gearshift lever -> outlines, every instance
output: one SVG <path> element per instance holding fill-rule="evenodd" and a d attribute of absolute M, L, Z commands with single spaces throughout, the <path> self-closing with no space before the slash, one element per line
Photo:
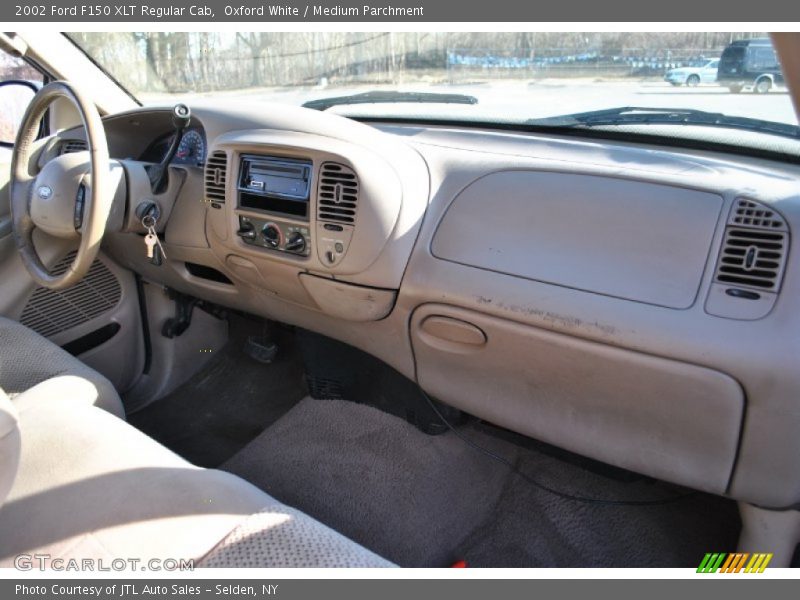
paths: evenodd
<path fill-rule="evenodd" d="M 172 114 L 172 122 L 175 129 L 175 134 L 167 152 L 159 165 L 154 165 L 147 171 L 151 182 L 151 188 L 154 194 L 162 193 L 166 186 L 168 175 L 169 164 L 173 159 L 179 147 L 184 131 L 191 121 L 191 112 L 188 106 L 182 103 L 178 103 L 173 107 Z"/>

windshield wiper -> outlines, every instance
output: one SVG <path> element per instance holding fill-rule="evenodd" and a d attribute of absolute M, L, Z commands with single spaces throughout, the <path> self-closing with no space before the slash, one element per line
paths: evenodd
<path fill-rule="evenodd" d="M 740 129 L 768 133 L 800 140 L 800 127 L 793 125 L 752 118 L 734 116 L 691 109 L 678 109 L 643 107 L 620 107 L 559 116 L 527 120 L 528 125 L 562 127 L 588 127 L 610 125 L 653 124 L 694 125 Z"/>
<path fill-rule="evenodd" d="M 478 104 L 478 99 L 472 96 L 460 94 L 419 92 L 375 91 L 371 91 L 357 94 L 312 100 L 304 103 L 302 107 L 323 111 L 335 106 L 344 105 L 382 103 L 428 103 L 451 104 Z"/>

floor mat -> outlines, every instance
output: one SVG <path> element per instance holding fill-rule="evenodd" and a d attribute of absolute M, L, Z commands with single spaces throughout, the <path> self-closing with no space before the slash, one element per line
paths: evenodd
<path fill-rule="evenodd" d="M 204 467 L 216 467 L 229 458 L 279 418 L 307 394 L 301 364 L 294 347 L 294 335 L 278 326 L 271 330 L 279 350 L 274 362 L 268 365 L 255 361 L 243 352 L 244 343 L 248 335 L 262 333 L 262 322 L 233 316 L 230 322 L 229 341 L 215 359 L 188 382 L 164 398 L 127 417 L 129 422 L 191 462 Z"/>
<path fill-rule="evenodd" d="M 447 566 L 462 558 L 472 567 L 634 567 L 638 566 L 695 567 L 707 551 L 735 548 L 740 523 L 734 502 L 701 493 L 672 503 L 653 506 L 613 506 L 588 504 L 560 499 L 529 484 L 502 465 L 469 447 L 451 433 L 429 437 L 398 418 L 371 407 L 343 401 L 304 399 L 221 467 L 247 479 L 280 500 L 307 513 L 401 566 Z M 558 490 L 595 498 L 636 500 L 670 497 L 684 490 L 644 478 L 624 479 L 604 476 L 581 466 L 488 434 L 479 427 L 467 426 L 462 432 L 478 444 L 513 461 L 521 471 Z"/>

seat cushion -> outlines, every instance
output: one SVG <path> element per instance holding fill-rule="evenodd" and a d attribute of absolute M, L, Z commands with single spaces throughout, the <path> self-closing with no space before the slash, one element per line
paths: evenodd
<path fill-rule="evenodd" d="M 1 388 L 0 391 L 0 505 L 1 507 L 13 483 L 20 459 L 20 438 L 17 419 L 17 410 Z"/>
<path fill-rule="evenodd" d="M 328 568 L 357 567 L 367 568 L 394 566 L 340 534 L 301 512 L 276 501 L 245 520 L 200 561 L 198 566 L 219 568 L 300 567 Z"/>
<path fill-rule="evenodd" d="M 211 564 L 254 566 L 329 566 L 331 556 L 345 557 L 343 562 L 357 566 L 390 566 L 388 562 L 301 513 L 291 509 L 240 478 L 226 472 L 195 467 L 123 421 L 93 406 L 57 397 L 18 405 L 22 450 L 19 471 L 5 504 L 0 509 L 0 566 L 10 566 L 17 554 L 45 553 L 58 558 L 75 558 L 201 559 L 208 554 Z M 265 509 L 274 521 L 258 521 L 259 544 L 243 546 L 239 537 L 229 535 Z M 242 552 L 240 560 L 230 554 L 238 547 Z M 308 548 L 321 548 L 320 553 L 308 552 Z"/>
<path fill-rule="evenodd" d="M 39 334 L 15 321 L 0 316 L 0 386 L 12 399 L 36 385 L 54 377 L 66 375 L 83 379 L 93 387 L 93 393 L 87 394 L 85 388 L 81 392 L 81 397 L 117 416 L 124 418 L 124 409 L 118 394 L 109 380 Z M 68 390 L 64 390 L 64 396 L 70 395 Z"/>

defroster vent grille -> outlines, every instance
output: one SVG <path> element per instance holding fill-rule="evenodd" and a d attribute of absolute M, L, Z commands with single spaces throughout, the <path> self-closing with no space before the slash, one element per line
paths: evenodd
<path fill-rule="evenodd" d="M 760 203 L 744 198 L 737 198 L 732 209 L 729 219 L 729 225 L 749 227 L 771 230 L 781 229 L 785 227 L 785 223 L 782 216 L 769 207 Z"/>
<path fill-rule="evenodd" d="M 100 260 L 95 260 L 86 276 L 76 285 L 65 290 L 56 291 L 41 287 L 37 288 L 29 299 L 23 311 L 20 322 L 44 336 L 51 336 L 87 322 L 114 308 L 119 303 L 121 296 L 121 285 L 114 275 Z M 73 261 L 76 252 L 71 252 L 51 270 L 55 274 L 62 274 Z"/>

